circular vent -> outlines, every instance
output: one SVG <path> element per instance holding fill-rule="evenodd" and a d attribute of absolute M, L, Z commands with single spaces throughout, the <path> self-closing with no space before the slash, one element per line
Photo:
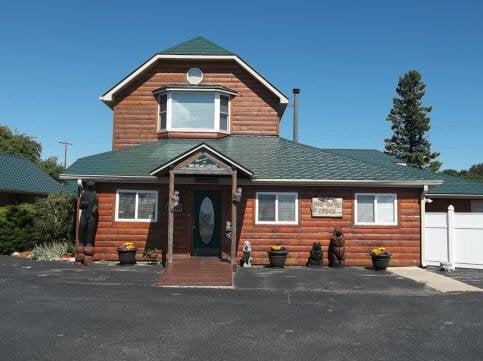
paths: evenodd
<path fill-rule="evenodd" d="M 188 70 L 187 75 L 187 79 L 190 84 L 198 85 L 203 79 L 203 74 L 201 70 L 197 68 L 192 68 Z"/>

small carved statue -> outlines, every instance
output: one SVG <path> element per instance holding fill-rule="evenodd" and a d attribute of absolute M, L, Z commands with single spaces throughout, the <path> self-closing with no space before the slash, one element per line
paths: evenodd
<path fill-rule="evenodd" d="M 79 207 L 81 211 L 81 215 L 79 225 L 79 243 L 76 252 L 76 260 L 85 265 L 90 265 L 93 261 L 93 248 L 98 222 L 98 198 L 95 189 L 95 183 L 89 180 L 86 184 L 86 189 L 81 194 L 79 203 Z"/>
<path fill-rule="evenodd" d="M 232 234 L 232 228 L 231 223 L 230 221 L 226 221 L 225 232 L 226 238 L 230 240 L 231 240 Z"/>
<path fill-rule="evenodd" d="M 330 240 L 328 255 L 329 263 L 329 267 L 340 267 L 345 265 L 345 238 L 340 228 L 335 228 L 332 236 Z"/>
<path fill-rule="evenodd" d="M 250 242 L 248 240 L 244 242 L 243 251 L 243 267 L 251 267 L 251 252 L 252 250 Z"/>
<path fill-rule="evenodd" d="M 312 248 L 310 252 L 310 255 L 308 259 L 307 266 L 314 266 L 319 267 L 323 265 L 323 253 L 320 242 L 314 242 Z"/>
<path fill-rule="evenodd" d="M 235 203 L 240 203 L 242 195 L 242 188 L 238 187 L 240 188 L 237 188 L 236 192 L 232 194 L 232 201 Z"/>
<path fill-rule="evenodd" d="M 175 211 L 174 210 L 179 204 L 180 197 L 179 193 L 180 192 L 175 190 L 172 199 L 172 207 L 171 211 Z"/>

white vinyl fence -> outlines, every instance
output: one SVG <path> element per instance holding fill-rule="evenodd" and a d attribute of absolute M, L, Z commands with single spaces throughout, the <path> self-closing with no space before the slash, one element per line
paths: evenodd
<path fill-rule="evenodd" d="M 443 262 L 451 264 L 451 268 L 478 268 L 483 269 L 483 213 L 455 213 L 454 208 L 450 206 L 447 213 L 431 212 L 427 212 L 425 216 L 425 237 L 423 253 L 423 265 L 438 266 Z"/>

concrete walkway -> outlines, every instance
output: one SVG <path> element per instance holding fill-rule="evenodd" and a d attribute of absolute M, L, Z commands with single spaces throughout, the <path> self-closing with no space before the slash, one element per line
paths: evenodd
<path fill-rule="evenodd" d="M 424 284 L 427 286 L 440 292 L 483 292 L 483 289 L 473 286 L 445 276 L 416 267 L 389 267 L 387 270 L 395 274 Z"/>

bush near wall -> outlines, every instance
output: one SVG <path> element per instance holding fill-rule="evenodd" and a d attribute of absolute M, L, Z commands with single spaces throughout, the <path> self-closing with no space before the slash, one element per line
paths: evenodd
<path fill-rule="evenodd" d="M 32 250 L 35 245 L 50 242 L 72 242 L 74 235 L 74 199 L 68 196 L 61 194 L 54 194 L 38 200 L 33 204 L 23 204 L 0 207 L 0 254 L 10 254 L 15 251 L 19 251 Z"/>
<path fill-rule="evenodd" d="M 19 205 L 15 205 L 0 207 L 0 254 L 10 254 L 15 251 L 23 251 L 32 249 L 36 245 L 32 236 L 33 232 L 33 225 L 36 212 L 34 204 L 21 204 Z"/>

